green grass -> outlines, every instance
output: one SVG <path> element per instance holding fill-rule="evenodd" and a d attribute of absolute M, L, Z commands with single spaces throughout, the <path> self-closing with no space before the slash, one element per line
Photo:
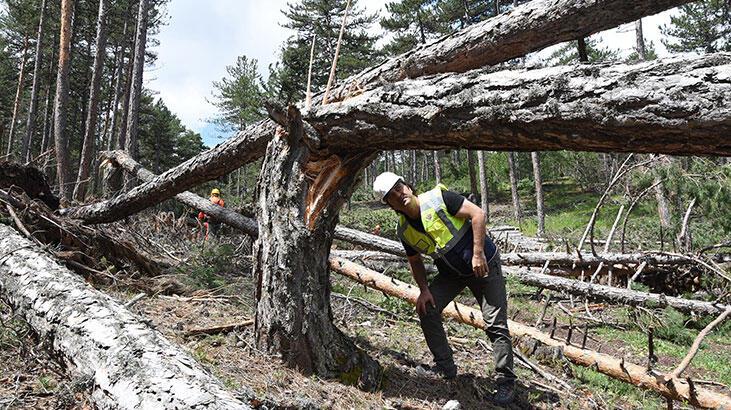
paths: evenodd
<path fill-rule="evenodd" d="M 663 401 L 656 395 L 650 392 L 641 390 L 630 384 L 615 379 L 598 372 L 592 369 L 571 364 L 571 367 L 575 377 L 585 383 L 588 390 L 601 392 L 601 396 L 607 403 L 607 408 L 619 407 L 626 408 L 628 403 L 630 408 L 645 409 L 654 409 L 661 408 Z"/>

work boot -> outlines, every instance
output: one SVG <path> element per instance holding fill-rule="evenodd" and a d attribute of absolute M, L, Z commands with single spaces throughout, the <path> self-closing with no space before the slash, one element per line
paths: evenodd
<path fill-rule="evenodd" d="M 496 392 L 493 397 L 493 402 L 498 405 L 502 406 L 506 406 L 510 404 L 513 400 L 515 395 L 515 383 L 512 381 L 502 383 L 498 384 Z"/>
<path fill-rule="evenodd" d="M 438 377 L 447 380 L 451 380 L 455 378 L 457 374 L 457 369 L 455 365 L 448 366 L 444 366 L 437 364 L 433 366 L 423 365 L 419 365 L 416 369 L 416 373 L 423 376 L 434 377 Z"/>

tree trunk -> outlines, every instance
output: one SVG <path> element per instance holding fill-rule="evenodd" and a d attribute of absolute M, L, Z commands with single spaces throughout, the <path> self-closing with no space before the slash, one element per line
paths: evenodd
<path fill-rule="evenodd" d="M 477 151 L 479 174 L 480 189 L 481 201 L 481 208 L 485 215 L 485 222 L 489 224 L 490 222 L 490 217 L 488 197 L 488 187 L 486 175 L 486 170 L 484 156 L 484 152 L 480 150 Z"/>
<path fill-rule="evenodd" d="M 470 192 L 476 196 L 478 192 L 478 181 L 475 168 L 475 153 L 471 150 L 467 150 L 469 174 L 470 180 Z"/>
<path fill-rule="evenodd" d="M 138 133 L 139 109 L 142 92 L 142 84 L 145 58 L 148 18 L 148 8 L 149 0 L 140 0 L 139 5 L 137 30 L 135 38 L 135 47 L 134 64 L 128 112 L 125 148 L 132 158 L 138 158 L 138 143 L 137 139 Z M 129 191 L 134 185 L 134 179 L 127 177 L 124 185 L 125 191 Z"/>
<path fill-rule="evenodd" d="M 731 63 L 731 55 L 720 54 L 695 57 L 676 57 L 666 61 L 659 60 L 636 67 L 622 65 L 598 69 L 590 66 L 577 71 L 572 67 L 555 67 L 525 71 L 489 73 L 479 71 L 449 76 L 437 76 L 405 81 L 383 89 L 371 91 L 341 103 L 318 107 L 308 114 L 308 136 L 334 152 L 357 152 L 405 147 L 434 149 L 451 145 L 490 150 L 551 150 L 555 149 L 637 151 L 663 151 L 715 155 L 731 154 L 731 147 L 726 137 L 731 131 L 729 104 L 722 103 L 731 90 L 731 83 L 723 81 L 725 66 Z M 130 194 L 113 198 L 114 204 L 99 203 L 69 211 L 75 216 L 90 223 L 109 222 L 139 211 L 153 204 L 149 194 L 154 191 L 156 200 L 166 199 L 201 182 L 217 178 L 260 156 L 274 128 L 270 120 L 253 125 L 225 143 L 166 172 L 152 183 Z M 683 98 L 657 100 L 656 89 L 664 89 L 663 96 L 683 94 Z M 687 86 L 686 81 L 701 82 L 695 88 Z M 613 83 L 611 90 L 602 84 Z M 558 106 L 558 98 L 567 102 Z M 659 110 L 664 116 L 651 114 Z M 564 87 L 570 80 L 572 87 Z"/>
<path fill-rule="evenodd" d="M 205 403 L 205 409 L 245 409 L 250 408 L 235 398 L 202 366 L 180 348 L 109 296 L 92 288 L 80 277 L 59 264 L 33 243 L 20 236 L 10 227 L 0 224 L 0 252 L 4 257 L 4 263 L 0 264 L 0 289 L 1 295 L 31 326 L 40 337 L 51 342 L 51 349 L 60 355 L 79 376 L 90 379 L 91 399 L 100 408 L 116 409 L 129 408 L 158 408 L 163 402 L 167 408 L 199 408 Z"/>
<path fill-rule="evenodd" d="M 577 40 L 577 45 L 578 51 L 579 61 L 583 63 L 588 63 L 589 61 L 587 53 L 587 46 L 585 40 L 586 39 L 582 37 Z"/>
<path fill-rule="evenodd" d="M 511 191 L 513 206 L 513 211 L 514 217 L 519 224 L 522 218 L 522 211 L 519 196 L 517 182 L 517 170 L 515 160 L 515 152 L 508 152 L 507 155 L 509 172 L 509 176 L 511 187 Z"/>
<path fill-rule="evenodd" d="M 97 31 L 95 43 L 95 47 L 96 53 L 94 59 L 90 88 L 85 131 L 77 181 L 73 195 L 73 199 L 82 203 L 86 194 L 86 188 L 91 171 L 90 167 L 94 156 L 98 114 L 98 109 L 100 93 L 100 85 L 103 72 L 103 65 L 106 54 L 107 32 L 107 16 L 109 9 L 109 0 L 100 0 L 97 21 Z"/>
<path fill-rule="evenodd" d="M 413 184 L 414 184 L 418 183 L 417 166 L 417 159 L 416 150 L 411 150 L 409 151 L 410 155 L 410 179 Z"/>
<path fill-rule="evenodd" d="M 432 151 L 433 155 L 433 159 L 435 176 L 436 184 L 442 183 L 441 182 L 441 168 L 439 160 L 439 151 Z"/>
<path fill-rule="evenodd" d="M 67 106 L 69 90 L 70 48 L 72 16 L 74 7 L 73 0 L 61 0 L 61 22 L 59 52 L 59 59 L 57 72 L 56 93 L 54 107 L 55 116 L 54 123 L 54 135 L 57 164 L 57 177 L 61 199 L 66 202 L 70 201 L 72 184 L 71 179 L 68 146 L 68 136 L 66 131 L 67 119 Z"/>
<path fill-rule="evenodd" d="M 46 86 L 46 96 L 44 105 L 43 130 L 40 153 L 45 153 L 49 148 L 53 147 L 52 139 L 53 135 L 52 129 L 53 125 L 53 106 L 51 103 L 51 91 L 53 83 L 53 76 L 56 70 L 57 57 L 56 52 L 56 48 L 52 45 L 51 62 L 49 65 L 48 78 L 48 83 Z M 43 171 L 48 175 L 47 165 L 49 156 L 46 156 L 44 163 Z M 56 44 L 59 36 L 55 35 L 51 44 Z"/>
<path fill-rule="evenodd" d="M 647 60 L 647 52 L 643 32 L 642 19 L 638 19 L 635 23 L 636 41 L 636 50 L 641 61 Z"/>
<path fill-rule="evenodd" d="M 541 174 L 540 158 L 538 152 L 532 152 L 531 155 L 535 184 L 536 198 L 537 234 L 538 237 L 543 237 L 545 234 L 545 225 L 544 202 L 543 190 Z"/>
<path fill-rule="evenodd" d="M 345 99 L 356 89 L 369 90 L 384 84 L 404 79 L 445 72 L 463 72 L 482 67 L 495 65 L 559 43 L 571 41 L 634 21 L 642 17 L 655 14 L 691 2 L 691 0 L 660 0 L 639 2 L 632 0 L 537 0 L 515 7 L 512 11 L 470 26 L 427 45 L 416 48 L 348 78 L 338 87 L 330 92 L 329 99 L 331 103 Z M 322 93 L 313 98 L 313 107 L 322 100 Z"/>
<path fill-rule="evenodd" d="M 358 384 L 360 388 L 370 390 L 378 387 L 380 366 L 357 347 L 333 325 L 330 303 L 330 285 L 327 259 L 332 241 L 332 232 L 337 222 L 339 210 L 353 189 L 353 181 L 358 172 L 372 159 L 375 153 L 363 151 L 343 157 L 318 151 L 311 152 L 303 139 L 303 125 L 296 109 L 289 109 L 289 132 L 279 130 L 268 146 L 258 185 L 258 203 L 259 237 L 254 247 L 257 306 L 255 336 L 258 348 L 268 353 L 280 355 L 285 364 L 307 373 L 313 373 L 325 378 L 336 378 L 348 384 Z"/>
<path fill-rule="evenodd" d="M 11 118 L 6 155 L 10 158 L 12 157 L 13 139 L 14 139 L 15 127 L 19 112 L 21 97 L 24 89 L 25 71 L 25 67 L 27 60 L 28 43 L 29 37 L 27 33 L 24 39 L 23 54 L 19 70 L 17 88 L 13 108 L 13 113 Z"/>
<path fill-rule="evenodd" d="M 28 162 L 31 158 L 31 146 L 33 134 L 35 130 L 35 122 L 36 110 L 38 99 L 38 95 L 40 84 L 40 73 L 42 64 L 43 46 L 44 19 L 46 8 L 46 0 L 42 0 L 41 4 L 36 44 L 36 55 L 33 73 L 33 80 L 31 92 L 30 105 L 28 111 L 25 136 L 24 136 L 21 147 L 21 161 Z"/>
<path fill-rule="evenodd" d="M 127 124 L 129 116 L 129 106 L 132 83 L 133 78 L 132 74 L 134 65 L 134 55 L 133 51 L 136 47 L 134 42 L 132 42 L 133 45 L 130 50 L 130 54 L 127 60 L 127 68 L 124 76 L 125 80 L 122 100 L 121 113 L 121 117 L 119 123 L 119 130 L 117 136 L 117 142 L 116 147 L 119 149 L 126 149 Z"/>

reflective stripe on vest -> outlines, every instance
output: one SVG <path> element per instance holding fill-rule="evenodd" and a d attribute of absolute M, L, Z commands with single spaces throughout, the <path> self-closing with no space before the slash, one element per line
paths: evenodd
<path fill-rule="evenodd" d="M 426 233 L 420 232 L 410 225 L 404 215 L 400 216 L 398 235 L 404 242 L 419 252 L 437 258 L 441 257 L 454 247 L 471 227 L 471 220 L 450 215 L 444 202 L 442 194 L 442 186 L 437 187 L 419 196 L 421 220 Z"/>

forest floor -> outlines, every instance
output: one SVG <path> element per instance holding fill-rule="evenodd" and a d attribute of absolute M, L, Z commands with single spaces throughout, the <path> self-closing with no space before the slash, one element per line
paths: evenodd
<path fill-rule="evenodd" d="M 384 372 L 380 390 L 371 394 L 333 380 L 324 380 L 284 367 L 277 360 L 256 349 L 251 325 L 226 334 L 185 336 L 188 330 L 238 322 L 255 317 L 255 309 L 249 239 L 223 230 L 220 238 L 202 245 L 163 228 L 155 234 L 162 246 L 169 245 L 184 263 L 166 276 L 154 279 L 158 283 L 179 283 L 176 292 L 149 292 L 153 285 L 144 289 L 149 295 L 129 308 L 150 322 L 167 337 L 182 346 L 240 397 L 262 408 L 397 409 L 440 409 L 450 400 L 458 400 L 464 409 L 492 408 L 486 399 L 495 387 L 489 341 L 482 331 L 448 320 L 445 324 L 460 373 L 455 380 L 447 381 L 418 372 L 418 366 L 432 362 L 412 305 L 332 274 L 332 300 L 334 323 L 381 364 Z M 78 382 L 69 377 L 62 366 L 42 348 L 24 323 L 13 317 L 7 306 L 0 304 L 0 408 L 87 408 L 88 400 Z M 669 309 L 654 311 L 602 304 L 589 304 L 595 323 L 591 323 L 585 346 L 642 365 L 647 363 L 647 327 L 655 328 L 656 371 L 671 371 L 685 354 L 697 332 L 713 318 L 695 318 Z M 573 365 L 561 357 L 533 357 L 529 359 L 570 386 L 569 390 L 516 363 L 519 384 L 513 409 L 665 408 L 665 400 L 656 394 L 610 378 L 590 369 Z M 555 338 L 565 341 L 569 322 L 577 325 L 570 341 L 581 346 L 584 337 L 585 307 L 582 300 L 526 286 L 507 276 L 509 316 L 516 321 L 534 326 L 543 312 L 548 294 L 552 301 L 538 326 L 549 334 L 554 317 L 557 323 Z M 708 336 L 684 376 L 722 384 L 703 386 L 731 395 L 731 324 L 727 323 Z M 368 203 L 343 211 L 343 223 L 364 230 L 394 218 L 391 212 Z M 139 294 L 140 288 L 121 278 L 118 282 L 97 287 L 124 302 Z M 493 207 L 493 224 L 510 223 L 510 208 L 504 203 Z M 397 269 L 386 274 L 410 282 L 408 271 Z M 464 292 L 457 300 L 467 305 L 475 305 L 472 296 Z M 554 213 L 576 212 L 587 217 L 586 210 L 561 209 L 554 204 Z M 609 209 L 599 227 L 615 217 Z M 559 230 L 556 236 L 575 234 L 573 229 Z M 675 408 L 686 408 L 677 402 Z"/>

